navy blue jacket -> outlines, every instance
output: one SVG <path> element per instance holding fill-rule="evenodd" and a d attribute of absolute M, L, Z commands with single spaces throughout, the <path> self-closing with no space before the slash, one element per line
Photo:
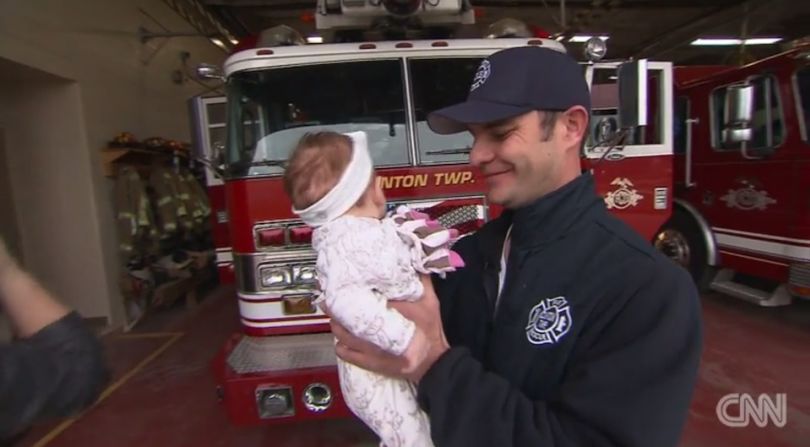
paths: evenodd
<path fill-rule="evenodd" d="M 586 174 L 523 209 L 506 212 L 474 234 L 459 241 L 455 246 L 467 267 L 434 282 L 441 305 L 443 324 L 451 349 L 436 362 L 418 384 L 419 403 L 429 415 L 436 447 L 475 446 L 585 446 L 664 447 L 677 445 L 686 418 L 696 378 L 702 346 L 701 312 L 696 288 L 687 272 L 656 251 L 649 242 L 606 210 L 603 199 L 596 194 L 592 175 Z M 511 223 L 512 237 L 504 288 L 496 313 L 495 308 L 502 243 Z"/>

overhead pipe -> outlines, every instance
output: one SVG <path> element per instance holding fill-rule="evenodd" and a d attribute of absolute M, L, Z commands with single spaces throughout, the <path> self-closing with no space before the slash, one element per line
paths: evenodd
<path fill-rule="evenodd" d="M 637 58 L 642 58 L 662 55 L 691 42 L 705 32 L 706 29 L 711 29 L 723 26 L 738 20 L 738 15 L 728 17 L 728 13 L 737 9 L 740 4 L 717 8 L 708 15 L 701 14 L 700 16 L 680 24 L 639 46 L 630 52 Z M 775 5 L 785 2 L 783 0 L 774 0 L 767 2 L 756 0 L 749 0 L 742 4 L 749 9 L 747 13 L 751 14 L 765 7 L 773 10 Z M 685 34 L 686 38 L 678 38 L 674 43 L 666 44 L 672 41 L 677 37 Z M 690 31 L 696 28 L 701 28 L 697 31 Z"/>

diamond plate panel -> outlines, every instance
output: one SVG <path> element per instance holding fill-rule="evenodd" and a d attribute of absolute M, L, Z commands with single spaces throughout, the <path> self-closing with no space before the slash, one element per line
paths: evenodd
<path fill-rule="evenodd" d="M 438 221 L 445 227 L 452 228 L 457 226 L 466 222 L 474 221 L 479 219 L 479 206 L 475 205 L 469 205 L 467 206 L 462 206 L 445 213 L 438 217 Z"/>
<path fill-rule="evenodd" d="M 243 337 L 228 357 L 228 365 L 239 374 L 277 371 L 293 369 L 329 366 L 336 366 L 336 357 L 334 347 L 334 336 L 330 333 L 318 334 L 263 337 Z"/>

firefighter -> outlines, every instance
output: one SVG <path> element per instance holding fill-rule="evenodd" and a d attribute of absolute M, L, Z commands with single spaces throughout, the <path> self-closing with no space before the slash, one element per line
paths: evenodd
<path fill-rule="evenodd" d="M 0 309 L 15 330 L 16 340 L 11 343 L 0 344 L 0 445 L 32 423 L 50 417 L 70 415 L 91 405 L 100 394 L 110 377 L 103 355 L 103 349 L 100 342 L 84 323 L 79 315 L 62 305 L 29 275 L 20 269 L 8 253 L 0 238 Z"/>
<path fill-rule="evenodd" d="M 454 246 L 467 266 L 443 279 L 424 280 L 426 293 L 419 302 L 391 304 L 429 336 L 425 360 L 413 373 L 403 374 L 403 361 L 353 337 L 333 321 L 338 356 L 368 370 L 417 382 L 419 404 L 429 415 L 433 440 L 438 447 L 471 446 L 673 446 L 678 444 L 695 384 L 702 344 L 702 325 L 698 294 L 689 274 L 653 249 L 652 245 L 608 211 L 589 171 L 583 173 L 579 154 L 588 129 L 591 97 L 580 66 L 566 54 L 539 47 L 525 47 L 502 50 L 484 60 L 475 75 L 466 101 L 431 113 L 427 123 L 440 135 L 469 130 L 475 138 L 469 158 L 487 182 L 487 199 L 506 208 L 503 214 Z"/>

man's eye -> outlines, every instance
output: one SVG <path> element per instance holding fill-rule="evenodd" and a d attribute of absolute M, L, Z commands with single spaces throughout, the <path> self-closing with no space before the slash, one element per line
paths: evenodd
<path fill-rule="evenodd" d="M 501 131 L 493 132 L 493 137 L 498 140 L 503 140 L 507 138 L 512 132 L 512 130 L 507 130 L 505 131 Z"/>

